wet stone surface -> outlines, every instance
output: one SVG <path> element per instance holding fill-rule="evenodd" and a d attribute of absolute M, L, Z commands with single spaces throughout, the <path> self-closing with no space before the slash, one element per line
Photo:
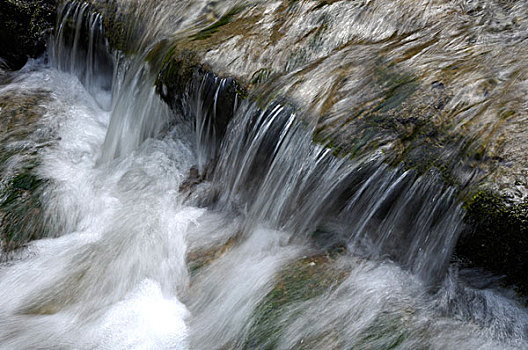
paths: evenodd
<path fill-rule="evenodd" d="M 46 42 L 55 24 L 56 8 L 56 0 L 0 0 L 0 59 L 0 67 L 4 63 L 8 68 L 15 69 L 21 68 L 26 62 L 29 56 L 35 58 L 44 52 L 46 46 Z"/>
<path fill-rule="evenodd" d="M 419 1 L 397 1 L 390 4 L 391 12 L 387 11 L 387 3 L 382 1 L 365 2 L 361 1 L 303 2 L 277 1 L 274 6 L 254 4 L 241 8 L 219 7 L 204 23 L 200 22 L 196 33 L 176 41 L 166 60 L 180 67 L 201 65 L 221 76 L 235 77 L 263 107 L 277 97 L 285 97 L 299 109 L 299 117 L 317 126 L 314 141 L 330 146 L 338 156 L 354 157 L 381 150 L 389 163 L 424 173 L 435 167 L 446 183 L 459 187 L 459 199 L 467 204 L 466 229 L 457 254 L 496 273 L 518 276 L 526 261 L 515 254 L 503 254 L 489 242 L 500 242 L 506 251 L 528 250 L 525 240 L 526 217 L 523 211 L 510 216 L 511 206 L 525 206 L 528 186 L 526 148 L 528 142 L 526 105 L 528 71 L 521 57 L 528 57 L 528 46 L 523 39 L 528 31 L 526 19 L 528 8 L 525 4 L 494 1 L 461 2 L 458 6 L 451 3 L 435 2 L 428 7 Z M 491 220 L 479 214 L 486 205 L 473 209 L 481 191 L 500 204 L 502 214 L 496 216 L 490 211 Z M 417 8 L 428 8 L 422 12 L 413 11 Z"/>
<path fill-rule="evenodd" d="M 39 121 L 46 112 L 42 104 L 50 98 L 50 91 L 20 91 L 12 90 L 0 91 L 0 147 L 1 151 L 0 162 L 0 237 L 2 248 L 7 251 L 21 247 L 30 240 L 42 237 L 45 233 L 45 227 L 39 198 L 44 182 L 32 171 L 39 163 L 38 150 L 48 145 L 50 141 L 47 136 L 36 132 L 39 126 Z"/>
<path fill-rule="evenodd" d="M 274 287 L 266 296 L 256 308 L 252 325 L 244 349 L 262 348 L 269 349 L 277 346 L 282 327 L 286 326 L 291 320 L 283 319 L 284 315 L 289 313 L 286 310 L 304 301 L 315 298 L 333 290 L 350 274 L 350 266 L 339 265 L 339 258 L 347 253 L 345 249 L 337 248 L 323 254 L 304 257 L 286 267 L 280 272 Z M 289 316 L 295 317 L 295 314 Z M 323 341 L 326 339 L 318 339 Z"/>
<path fill-rule="evenodd" d="M 524 206 L 528 192 L 526 147 L 528 136 L 526 130 L 527 82 L 528 72 L 522 58 L 528 56 L 528 46 L 524 39 L 528 30 L 528 6 L 520 2 L 486 1 L 463 1 L 456 3 L 413 1 L 400 0 L 387 5 L 386 1 L 280 1 L 242 6 L 230 1 L 205 4 L 186 20 L 166 16 L 157 24 L 147 15 L 153 11 L 175 12 L 189 10 L 192 4 L 124 2 L 99 4 L 97 8 L 103 12 L 112 46 L 132 54 L 148 47 L 154 68 L 162 61 L 158 90 L 168 103 L 181 108 L 175 100 L 188 92 L 186 82 L 192 81 L 196 72 L 235 79 L 237 88 L 265 107 L 272 99 L 285 98 L 300 110 L 299 117 L 316 126 L 314 141 L 331 147 L 338 156 L 353 157 L 376 151 L 384 153 L 388 162 L 424 173 L 432 168 L 438 169 L 446 183 L 460 187 L 459 198 L 467 204 L 466 222 L 472 227 L 464 234 L 462 246 L 479 247 L 476 255 L 466 248 L 458 250 L 460 254 L 498 273 L 522 269 L 514 260 L 502 261 L 500 266 L 491 266 L 478 256 L 494 256 L 498 253 L 488 241 L 499 238 L 509 249 L 518 245 L 527 251 L 526 242 L 512 237 L 525 237 L 525 213 L 509 215 L 510 207 Z M 471 208 L 484 199 L 480 192 L 502 203 L 500 219 L 488 221 Z M 233 94 L 218 100 L 228 106 L 233 106 Z M 503 234 L 502 224 L 510 228 L 507 234 Z M 150 35 L 141 35 L 148 27 Z"/>

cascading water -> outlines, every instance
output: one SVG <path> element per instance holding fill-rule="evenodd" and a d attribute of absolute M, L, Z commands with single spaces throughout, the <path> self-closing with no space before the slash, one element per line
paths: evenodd
<path fill-rule="evenodd" d="M 93 11 L 88 3 L 65 3 L 59 10 L 57 27 L 56 32 L 49 45 L 49 56 L 51 65 L 60 70 L 77 76 L 86 88 L 106 110 L 110 108 L 108 94 L 104 91 L 111 89 L 112 79 L 112 60 L 108 52 L 108 44 L 104 34 L 102 15 Z"/>
<path fill-rule="evenodd" d="M 334 155 L 330 148 L 311 142 L 316 126 L 304 121 L 290 104 L 274 100 L 264 107 L 250 99 L 240 100 L 230 80 L 207 75 L 194 79 L 183 96 L 180 112 L 171 112 L 156 93 L 154 84 L 159 63 L 150 59 L 155 45 L 140 46 L 132 56 L 107 55 L 101 16 L 85 3 L 64 4 L 50 53 L 51 67 L 40 61 L 32 62 L 0 88 L 2 97 L 10 91 L 51 91 L 37 129 L 20 142 L 28 144 L 45 130 L 52 130 L 53 141 L 35 149 L 39 161 L 30 173 L 42 182 L 39 197 L 49 238 L 33 241 L 12 254 L 0 267 L 0 349 L 64 348 L 69 349 L 253 349 L 257 348 L 300 349 L 476 349 L 527 348 L 528 317 L 527 310 L 501 290 L 475 287 L 487 277 L 463 278 L 467 271 L 449 264 L 453 248 L 461 228 L 463 212 L 455 197 L 455 189 L 444 185 L 439 175 L 433 172 L 419 176 L 413 171 L 385 166 L 383 152 L 373 152 L 355 160 Z M 219 100 L 228 92 L 233 94 L 228 113 L 220 110 Z M 223 126 L 219 113 L 233 115 Z M 147 37 L 165 39 L 157 31 Z M 189 7 L 208 6 L 197 1 Z M 177 22 L 183 28 L 192 20 Z"/>

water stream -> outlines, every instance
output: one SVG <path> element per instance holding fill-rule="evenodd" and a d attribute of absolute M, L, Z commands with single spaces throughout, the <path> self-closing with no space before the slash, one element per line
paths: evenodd
<path fill-rule="evenodd" d="M 276 100 L 264 108 L 250 99 L 235 101 L 232 118 L 223 136 L 215 131 L 213 123 L 217 96 L 232 81 L 206 76 L 189 89 L 182 116 L 173 111 L 157 96 L 154 85 L 156 69 L 146 58 L 150 48 L 130 56 L 107 52 L 101 17 L 84 3 L 63 7 L 47 59 L 34 60 L 2 82 L 0 94 L 45 92 L 47 97 L 39 105 L 44 111 L 35 128 L 20 140 L 3 139 L 4 145 L 34 150 L 38 161 L 30 174 L 43 181 L 39 196 L 47 236 L 5 255 L 0 266 L 0 349 L 483 349 L 527 349 L 528 313 L 511 291 L 495 286 L 493 276 L 459 267 L 450 257 L 462 226 L 463 211 L 452 187 L 446 186 L 435 171 L 420 175 L 411 170 L 385 165 L 383 152 L 375 151 L 353 159 L 333 155 L 332 150 L 311 141 L 316 126 L 304 121 L 292 106 Z M 192 16 L 175 24 L 184 28 Z M 84 32 L 88 45 L 79 45 Z M 46 144 L 38 143 L 39 137 L 49 138 Z"/>

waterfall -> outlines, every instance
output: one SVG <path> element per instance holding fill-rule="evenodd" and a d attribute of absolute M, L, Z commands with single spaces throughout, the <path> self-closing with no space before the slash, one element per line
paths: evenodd
<path fill-rule="evenodd" d="M 420 171 L 392 162 L 380 148 L 357 154 L 338 154 L 329 142 L 314 141 L 318 126 L 300 102 L 278 94 L 263 96 L 242 94 L 234 78 L 219 77 L 202 66 L 190 67 L 190 78 L 176 94 L 159 79 L 172 45 L 184 31 L 204 27 L 202 14 L 210 5 L 225 10 L 231 5 L 193 1 L 178 3 L 117 2 L 124 14 L 132 7 L 153 29 L 130 26 L 125 37 L 139 40 L 128 53 L 112 49 L 106 39 L 104 13 L 88 2 L 62 2 L 55 32 L 49 41 L 49 62 L 35 61 L 0 88 L 0 98 L 10 91 L 51 91 L 35 134 L 50 128 L 58 137 L 34 151 L 39 160 L 31 174 L 41 181 L 39 196 L 49 236 L 30 242 L 0 263 L 0 348 L 132 349 L 398 349 L 445 348 L 518 349 L 527 348 L 528 310 L 501 288 L 477 288 L 476 284 L 492 283 L 494 277 L 462 268 L 452 260 L 454 246 L 462 230 L 464 212 L 455 186 L 446 184 L 439 170 Z"/>
<path fill-rule="evenodd" d="M 104 34 L 103 20 L 101 14 L 93 10 L 90 4 L 82 2 L 61 2 L 58 11 L 56 31 L 50 39 L 49 50 L 50 63 L 58 69 L 77 76 L 82 83 L 96 98 L 103 108 L 110 108 L 108 99 L 102 100 L 106 94 L 102 91 L 111 89 L 113 70 L 114 65 L 110 56 L 108 42 Z"/>

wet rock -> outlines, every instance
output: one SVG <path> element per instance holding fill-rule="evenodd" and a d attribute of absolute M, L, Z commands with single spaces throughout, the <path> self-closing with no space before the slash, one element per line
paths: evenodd
<path fill-rule="evenodd" d="M 339 259 L 347 252 L 342 249 L 335 249 L 322 254 L 304 257 L 292 263 L 280 272 L 273 290 L 269 292 L 259 305 L 255 311 L 252 325 L 244 347 L 245 349 L 264 348 L 276 348 L 280 333 L 280 329 L 287 323 L 283 318 L 288 308 L 307 300 L 315 298 L 327 292 L 334 290 L 350 273 L 350 267 L 340 263 Z"/>
<path fill-rule="evenodd" d="M 0 205 L 0 236 L 3 250 L 10 251 L 21 247 L 28 242 L 32 240 L 44 237 L 47 231 L 45 226 L 40 199 L 44 182 L 31 173 L 32 169 L 23 169 L 25 170 L 11 180 L 11 181 L 2 192 L 6 196 Z"/>
<path fill-rule="evenodd" d="M 46 233 L 40 197 L 46 181 L 38 177 L 33 170 L 39 163 L 38 150 L 50 143 L 47 133 L 37 134 L 40 118 L 44 115 L 45 109 L 40 105 L 49 98 L 49 91 L 33 91 L 19 92 L 14 90 L 1 93 L 0 100 L 0 244 L 4 251 L 8 251 L 19 248 L 31 240 L 43 237 Z"/>
<path fill-rule="evenodd" d="M 522 4 L 503 6 L 499 1 L 469 9 L 466 16 L 454 8 L 438 13 L 413 14 L 404 2 L 394 2 L 394 17 L 381 10 L 381 2 L 351 4 L 338 1 L 310 8 L 310 3 L 280 3 L 273 9 L 254 6 L 235 13 L 226 20 L 213 22 L 214 30 L 179 42 L 174 55 L 184 51 L 192 54 L 193 60 L 209 66 L 212 71 L 234 77 L 256 98 L 266 101 L 267 96 L 287 96 L 302 112 L 300 117 L 317 122 L 315 140 L 335 149 L 336 154 L 352 157 L 381 149 L 393 165 L 402 164 L 423 174 L 431 168 L 439 169 L 445 182 L 460 188 L 459 198 L 468 202 L 466 222 L 470 227 L 459 243 L 458 254 L 475 264 L 500 274 L 507 274 L 509 283 L 523 284 L 521 272 L 527 262 L 525 234 L 514 215 L 484 215 L 486 206 L 475 212 L 475 203 L 470 200 L 471 194 L 485 189 L 504 208 L 523 206 L 528 192 L 526 147 L 528 140 L 526 129 L 526 68 L 518 59 L 528 56 L 528 46 L 516 45 L 513 53 L 499 48 L 527 32 L 527 23 L 518 19 L 528 10 Z M 358 30 L 381 19 L 385 22 L 371 32 Z M 357 27 L 349 22 L 346 30 L 338 25 L 348 14 Z M 453 44 L 452 37 L 473 37 L 472 41 Z M 501 249 L 492 251 L 496 241 L 500 241 Z"/>
<path fill-rule="evenodd" d="M 234 235 L 225 241 L 212 247 L 209 247 L 205 249 L 200 249 L 192 250 L 187 254 L 186 258 L 186 262 L 191 275 L 191 276 L 195 276 L 201 271 L 208 266 L 213 262 L 217 260 L 230 250 L 236 245 L 239 240 L 239 234 Z"/>
<path fill-rule="evenodd" d="M 203 141 L 211 145 L 215 144 L 219 147 L 228 125 L 234 114 L 236 103 L 246 97 L 246 90 L 235 80 L 231 78 L 223 78 L 210 71 L 209 67 L 199 64 L 192 52 L 185 51 L 179 51 L 176 57 L 173 49 L 167 54 L 157 80 L 157 91 L 165 102 L 180 115 L 190 118 L 203 125 L 212 125 L 213 127 L 204 137 Z"/>
<path fill-rule="evenodd" d="M 499 33 L 480 30 L 487 27 L 487 22 L 474 24 L 474 16 L 481 16 L 484 21 L 493 17 L 516 18 L 527 10 L 522 6 L 506 6 L 493 2 L 490 10 L 474 12 L 481 6 L 471 6 L 464 12 L 445 3 L 445 12 L 414 13 L 406 2 L 395 2 L 392 14 L 388 15 L 382 2 L 371 3 L 336 1 L 319 4 L 283 1 L 271 6 L 257 4 L 239 8 L 222 8 L 224 15 L 212 17 L 196 25 L 197 32 L 177 39 L 166 61 L 169 66 L 180 66 L 177 76 L 186 82 L 191 73 L 188 67 L 197 66 L 221 76 L 232 77 L 251 94 L 265 105 L 278 96 L 286 96 L 301 112 L 300 117 L 317 124 L 316 142 L 327 144 L 340 154 L 353 156 L 382 149 L 393 164 L 404 162 L 409 167 L 424 172 L 433 167 L 440 169 L 450 184 L 480 186 L 484 183 L 507 183 L 503 163 L 518 156 L 519 152 L 507 148 L 519 149 L 522 137 L 504 143 L 503 130 L 523 121 L 521 94 L 499 76 L 518 64 L 502 54 L 489 55 L 484 47 L 499 52 L 498 46 L 504 45 L 501 35 L 522 35 L 528 26 L 518 21 L 515 28 L 505 29 Z M 472 35 L 477 32 L 487 36 L 484 46 L 468 50 L 463 42 L 451 49 L 447 40 L 452 35 Z M 163 71 L 162 75 L 168 102 L 174 100 L 171 91 L 182 91 L 181 83 Z M 382 20 L 384 24 L 371 33 L 360 29 Z M 341 24 L 346 18 L 358 26 L 349 24 L 345 29 Z M 453 60 L 449 50 L 461 53 Z M 518 47 L 519 55 L 525 54 L 526 48 Z M 525 133 L 520 125 L 515 127 L 516 132 Z M 493 68 L 488 61 L 502 62 Z M 514 123 L 504 124 L 505 118 Z M 424 29 L 424 24 L 431 24 L 430 28 Z M 523 168 L 528 163 L 522 159 Z"/>
<path fill-rule="evenodd" d="M 190 168 L 188 177 L 183 181 L 179 188 L 180 193 L 181 192 L 188 191 L 192 190 L 193 187 L 197 185 L 203 181 L 203 176 L 198 172 L 200 171 L 194 166 Z"/>
<path fill-rule="evenodd" d="M 21 68 L 26 62 L 29 57 L 35 58 L 39 56 L 44 52 L 49 35 L 53 29 L 55 24 L 56 8 L 56 0 L 0 0 L 0 56 L 7 67 L 15 70 Z"/>
<path fill-rule="evenodd" d="M 220 135 L 231 116 L 235 96 L 248 96 L 264 107 L 279 99 L 285 99 L 300 112 L 298 116 L 316 127 L 315 141 L 333 149 L 337 156 L 354 157 L 381 151 L 389 163 L 424 173 L 434 168 L 440 171 L 445 183 L 459 188 L 459 200 L 467 202 L 467 223 L 474 229 L 463 236 L 458 253 L 474 263 L 499 273 L 508 273 L 510 263 L 497 258 L 495 265 L 466 247 L 483 247 L 482 242 L 501 239 L 506 251 L 528 250 L 520 234 L 504 233 L 503 224 L 511 230 L 518 224 L 507 224 L 510 217 L 501 215 L 490 221 L 483 215 L 475 215 L 473 194 L 484 191 L 508 208 L 513 205 L 523 206 L 528 196 L 527 119 L 527 83 L 528 71 L 523 58 L 528 57 L 528 46 L 525 39 L 528 32 L 528 6 L 521 2 L 486 1 L 436 2 L 433 7 L 426 1 L 315 1 L 302 2 L 285 0 L 272 3 L 255 2 L 239 8 L 229 2 L 213 3 L 200 9 L 175 36 L 158 31 L 151 41 L 164 42 L 163 61 L 158 81 L 158 93 L 176 110 L 185 111 L 184 98 L 205 79 L 232 78 L 231 91 L 218 98 Z M 134 11 L 116 5 L 113 13 L 118 42 L 114 46 L 133 53 L 139 46 L 131 48 L 129 39 L 141 33 L 141 21 L 150 26 L 169 28 L 173 22 L 153 23 L 139 11 L 134 21 L 122 20 L 127 16 L 136 16 Z M 208 116 L 212 114 L 211 106 L 207 106 Z"/>
<path fill-rule="evenodd" d="M 469 263 L 484 267 L 489 271 L 504 277 L 503 282 L 514 285 L 517 291 L 528 296 L 528 282 L 525 276 L 528 266 L 528 202 L 516 203 L 509 198 L 500 196 L 492 192 L 482 191 L 471 198 L 466 204 L 466 220 L 468 227 L 461 237 L 457 246 L 456 254 L 465 259 L 469 259 Z"/>

